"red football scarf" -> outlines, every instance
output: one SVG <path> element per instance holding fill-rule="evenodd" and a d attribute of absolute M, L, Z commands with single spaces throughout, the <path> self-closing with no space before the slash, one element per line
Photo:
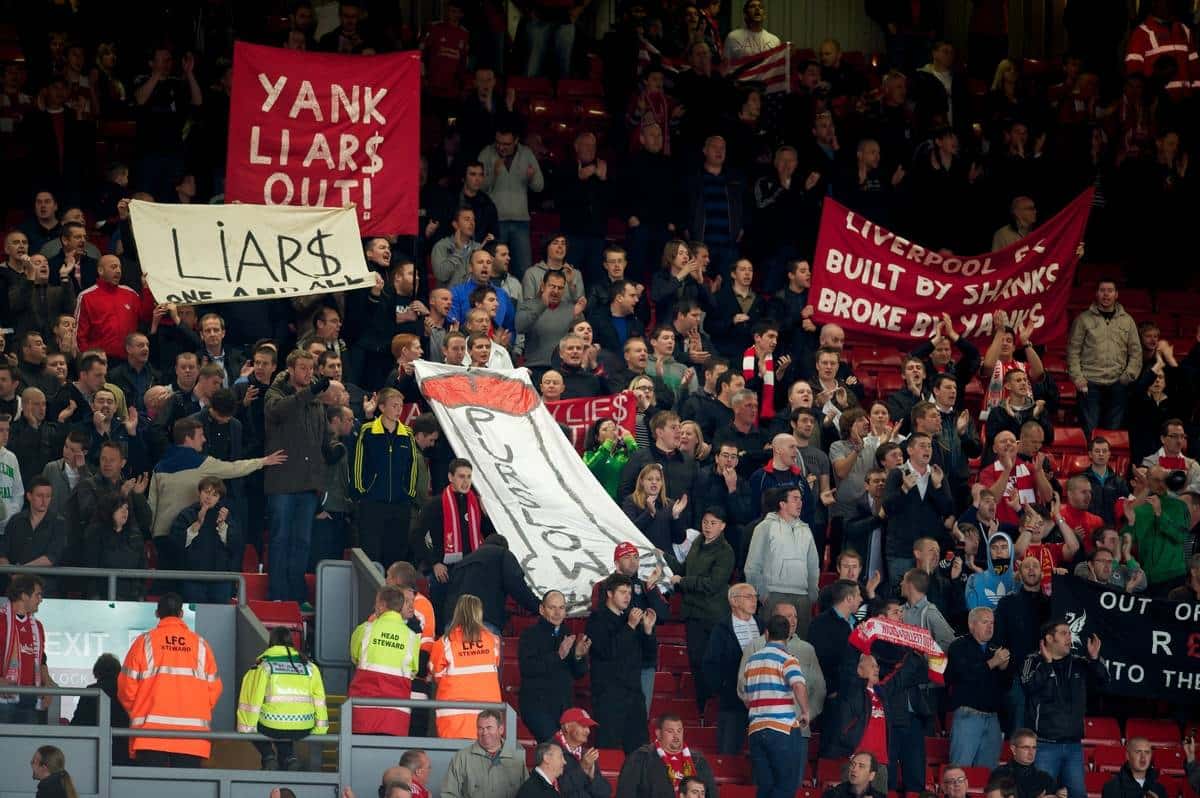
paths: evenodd
<path fill-rule="evenodd" d="M 668 754 L 661 746 L 656 744 L 656 753 L 667 769 L 667 776 L 672 782 L 674 792 L 677 794 L 682 780 L 687 777 L 696 775 L 696 768 L 689 748 L 685 746 L 678 754 Z"/>
<path fill-rule="evenodd" d="M 455 492 L 452 486 L 447 486 L 442 493 L 443 527 L 443 563 L 450 564 L 461 561 L 464 555 L 461 544 L 462 538 L 461 520 L 459 516 Z M 468 530 L 471 550 L 475 551 L 482 545 L 481 524 L 481 511 L 475 491 L 469 491 L 466 495 Z"/>
<path fill-rule="evenodd" d="M 929 631 L 924 628 L 876 617 L 862 621 L 850 634 L 848 642 L 862 653 L 870 653 L 871 644 L 876 641 L 883 641 L 918 652 L 927 658 L 930 682 L 943 686 L 947 659 L 944 653 Z"/>
<path fill-rule="evenodd" d="M 553 739 L 568 753 L 573 756 L 578 760 L 582 759 L 583 751 L 583 746 L 572 746 L 567 741 L 561 729 L 555 735 Z"/>
<path fill-rule="evenodd" d="M 774 414 L 774 387 L 775 381 L 773 356 L 770 352 L 763 356 L 764 370 L 762 392 L 759 413 L 759 418 L 765 420 L 773 418 Z M 743 357 L 743 376 L 748 384 L 756 375 L 756 350 L 753 345 L 745 350 Z"/>

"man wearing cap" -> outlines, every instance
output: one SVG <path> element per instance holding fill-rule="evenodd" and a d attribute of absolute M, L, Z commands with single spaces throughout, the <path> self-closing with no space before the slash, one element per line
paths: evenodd
<path fill-rule="evenodd" d="M 616 546 L 614 553 L 615 572 L 629 577 L 633 584 L 633 596 L 630 607 L 645 610 L 652 609 L 659 618 L 670 618 L 670 607 L 658 586 L 662 573 L 661 567 L 656 565 L 644 581 L 638 574 L 640 563 L 640 555 L 635 545 L 629 541 L 624 541 Z M 651 704 L 657 661 L 656 654 L 642 662 L 641 681 L 647 712 Z M 592 610 L 597 611 L 604 603 L 602 580 L 594 585 L 592 597 Z"/>
<path fill-rule="evenodd" d="M 544 595 L 539 609 L 540 617 L 538 622 L 524 630 L 519 639 L 520 698 L 519 703 L 520 716 L 539 743 L 553 738 L 561 722 L 558 718 L 574 704 L 574 683 L 587 673 L 587 656 L 591 643 L 585 634 L 572 634 L 563 624 L 566 614 L 566 599 L 561 591 L 551 590 Z"/>
<path fill-rule="evenodd" d="M 563 712 L 559 720 L 561 726 L 552 739 L 564 752 L 565 766 L 558 780 L 558 790 L 563 798 L 610 798 L 611 786 L 601 773 L 597 763 L 599 754 L 598 749 L 585 747 L 592 728 L 598 725 L 583 708 L 571 708 Z"/>

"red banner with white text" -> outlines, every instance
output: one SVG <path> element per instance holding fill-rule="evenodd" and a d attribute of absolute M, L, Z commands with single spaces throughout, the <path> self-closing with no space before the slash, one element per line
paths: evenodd
<path fill-rule="evenodd" d="M 830 198 L 825 199 L 809 297 L 815 323 L 837 323 L 849 333 L 907 341 L 930 338 L 943 313 L 949 314 L 960 334 L 973 339 L 993 336 L 993 313 L 1004 310 L 1014 330 L 1031 324 L 1038 344 L 1065 337 L 1068 328 L 1067 307 L 1075 269 L 1080 256 L 1093 193 L 1090 188 L 1019 242 L 997 252 L 965 257 L 925 248 L 879 226 Z"/>
<path fill-rule="evenodd" d="M 340 207 L 356 205 L 361 235 L 416 234 L 418 202 L 420 59 L 416 51 L 372 56 L 313 53 L 236 42 L 234 53 L 233 83 L 229 125 L 225 201 L 259 204 Z"/>
<path fill-rule="evenodd" d="M 612 395 L 544 402 L 546 407 L 556 421 L 570 429 L 572 442 L 578 452 L 583 452 L 587 433 L 591 426 L 597 419 L 609 417 L 632 435 L 635 431 L 637 407 L 635 395 L 630 390 Z"/>

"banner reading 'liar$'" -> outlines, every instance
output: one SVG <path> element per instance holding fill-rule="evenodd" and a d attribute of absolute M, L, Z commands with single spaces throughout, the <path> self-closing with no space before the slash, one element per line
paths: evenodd
<path fill-rule="evenodd" d="M 624 391 L 613 395 L 559 400 L 544 403 L 555 420 L 570 430 L 573 444 L 578 452 L 582 453 L 585 447 L 587 434 L 592 425 L 599 419 L 610 418 L 622 429 L 632 435 L 636 432 L 635 428 L 637 409 L 636 398 L 632 391 Z"/>
<path fill-rule="evenodd" d="M 539 397 L 524 369 L 504 372 L 432 363 L 422 360 L 415 363 L 417 380 L 454 452 L 473 461 L 473 486 L 478 490 L 484 508 L 522 566 L 530 588 L 537 596 L 552 588 L 564 592 L 569 614 L 579 615 L 588 611 L 593 584 L 612 573 L 614 548 L 622 541 L 632 541 L 640 552 L 643 574 L 660 563 L 652 546 L 589 471 Z"/>
<path fill-rule="evenodd" d="M 994 312 L 1004 310 L 1011 326 L 1017 330 L 1031 323 L 1039 343 L 1066 337 L 1068 323 L 1067 308 L 1074 272 L 1079 259 L 1093 193 L 1089 188 L 1061 211 L 1014 245 L 988 254 L 965 257 L 927 249 L 872 222 L 830 198 L 825 198 L 809 296 L 815 323 L 837 323 L 848 332 L 897 340 L 929 339 L 943 313 L 949 313 L 958 332 L 969 339 L 994 335 Z"/>
<path fill-rule="evenodd" d="M 416 234 L 418 201 L 420 59 L 416 51 L 370 56 L 306 52 L 235 42 L 225 195 L 226 202 L 304 206 L 357 207 L 362 235 Z"/>
<path fill-rule="evenodd" d="M 129 209 L 144 274 L 156 301 L 192 304 L 251 300 L 344 291 L 369 286 L 369 274 L 353 209 L 274 207 L 250 205 L 195 205 L 165 204 L 131 200 Z"/>

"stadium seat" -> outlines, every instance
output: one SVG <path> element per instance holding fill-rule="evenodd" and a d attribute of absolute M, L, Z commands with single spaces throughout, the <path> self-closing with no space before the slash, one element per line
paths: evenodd
<path fill-rule="evenodd" d="M 597 763 L 602 771 L 606 776 L 610 774 L 615 775 L 619 774 L 625 758 L 625 754 L 623 750 L 619 749 L 613 749 L 599 748 Z"/>
<path fill-rule="evenodd" d="M 1096 770 L 1108 773 L 1114 773 L 1120 770 L 1126 759 L 1124 747 L 1117 745 L 1096 746 L 1092 753 L 1093 765 Z"/>
<path fill-rule="evenodd" d="M 677 684 L 675 674 L 663 671 L 657 671 L 655 675 L 653 690 L 653 695 L 674 698 L 677 693 Z"/>
<path fill-rule="evenodd" d="M 903 378 L 900 374 L 887 371 L 876 374 L 875 384 L 875 396 L 882 400 L 887 398 L 891 394 L 903 388 Z"/>
<path fill-rule="evenodd" d="M 925 742 L 926 760 L 929 765 L 942 765 L 949 762 L 949 738 L 945 737 L 926 737 Z"/>
<path fill-rule="evenodd" d="M 713 772 L 714 779 L 717 784 L 745 784 L 751 782 L 751 771 L 749 759 L 743 755 L 715 754 L 707 757 Z"/>
<path fill-rule="evenodd" d="M 1054 431 L 1054 439 L 1051 447 L 1054 451 L 1066 453 L 1087 453 L 1087 440 L 1081 428 L 1077 427 L 1056 427 Z"/>
<path fill-rule="evenodd" d="M 1110 443 L 1110 450 L 1113 455 L 1121 455 L 1128 456 L 1130 453 L 1130 445 L 1129 434 L 1127 430 L 1108 430 L 1096 428 L 1093 432 L 1093 437 L 1103 437 Z"/>
<path fill-rule="evenodd" d="M 686 628 L 683 623 L 667 621 L 656 625 L 655 630 L 657 638 L 660 644 L 675 645 L 684 645 L 686 637 Z"/>
<path fill-rule="evenodd" d="M 842 770 L 846 763 L 847 759 L 827 759 L 823 758 L 818 760 L 815 779 L 816 786 L 820 787 L 831 786 L 840 783 L 843 777 Z"/>
<path fill-rule="evenodd" d="M 713 752 L 717 750 L 718 744 L 717 728 L 708 726 L 687 726 L 684 731 L 684 740 L 689 747 L 703 752 Z"/>
<path fill-rule="evenodd" d="M 1094 716 L 1085 717 L 1084 726 L 1083 744 L 1092 746 L 1116 744 L 1121 744 L 1121 732 L 1116 719 L 1110 717 Z"/>
<path fill-rule="evenodd" d="M 1178 745 L 1181 737 L 1179 727 L 1174 721 L 1148 718 L 1130 718 L 1126 723 L 1126 739 L 1134 737 L 1145 737 L 1154 745 L 1163 744 Z"/>
<path fill-rule="evenodd" d="M 746 784 L 723 784 L 720 789 L 721 798 L 756 798 L 757 794 L 757 789 L 755 786 Z"/>
<path fill-rule="evenodd" d="M 269 595 L 268 582 L 269 575 L 264 573 L 243 573 L 242 575 L 245 580 L 246 586 L 246 595 L 247 601 L 266 601 Z"/>
<path fill-rule="evenodd" d="M 1085 472 L 1090 466 L 1090 457 L 1086 454 L 1074 454 L 1068 453 L 1063 455 L 1057 462 L 1057 468 L 1054 476 L 1064 479 Z"/>
<path fill-rule="evenodd" d="M 1182 777 L 1185 773 L 1186 756 L 1181 745 L 1177 744 L 1154 745 L 1153 762 L 1161 773 L 1171 776 Z"/>
<path fill-rule="evenodd" d="M 293 601 L 272 601 L 252 600 L 247 602 L 250 610 L 268 630 L 281 627 L 291 630 L 294 647 L 299 650 L 303 650 L 305 627 L 299 604 Z"/>
<path fill-rule="evenodd" d="M 687 670 L 678 674 L 678 682 L 677 695 L 680 697 L 694 697 L 696 694 L 696 688 L 694 676 L 691 670 Z"/>
<path fill-rule="evenodd" d="M 818 584 L 820 589 L 827 587 L 837 581 L 838 577 L 837 572 L 821 572 L 819 578 L 819 582 Z"/>
<path fill-rule="evenodd" d="M 1112 777 L 1110 773 L 1102 772 L 1085 771 L 1084 776 L 1086 791 L 1089 798 L 1100 798 L 1104 786 Z"/>
<path fill-rule="evenodd" d="M 686 648 L 678 645 L 668 645 L 658 644 L 658 667 L 668 671 L 679 672 L 688 670 L 690 666 L 687 654 Z"/>
<path fill-rule="evenodd" d="M 556 88 L 556 95 L 561 98 L 603 97 L 604 92 L 602 84 L 598 81 L 577 79 L 560 79 Z"/>

